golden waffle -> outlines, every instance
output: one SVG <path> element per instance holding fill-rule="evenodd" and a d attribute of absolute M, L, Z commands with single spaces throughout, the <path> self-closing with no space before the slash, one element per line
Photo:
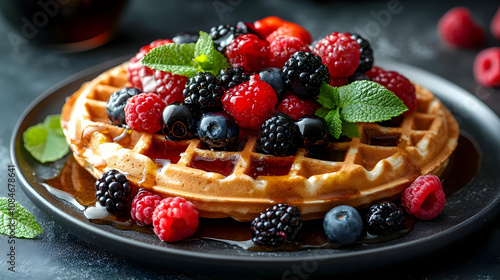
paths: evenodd
<path fill-rule="evenodd" d="M 457 122 L 443 104 L 428 90 L 416 85 L 418 105 L 416 111 L 406 116 L 397 127 L 383 126 L 372 123 L 359 123 L 360 137 L 343 142 L 330 143 L 321 157 L 311 157 L 303 147 L 293 156 L 279 157 L 258 153 L 256 136 L 251 136 L 241 141 L 237 151 L 212 151 L 197 139 L 174 142 L 166 140 L 163 135 L 138 132 L 109 124 L 105 109 L 106 103 L 111 94 L 127 84 L 127 65 L 123 64 L 107 71 L 84 85 L 68 99 L 62 110 L 62 125 L 65 135 L 77 161 L 96 177 L 110 169 L 117 169 L 127 173 L 129 180 L 139 187 L 156 191 L 163 196 L 181 196 L 192 202 L 203 217 L 215 218 L 230 217 L 242 221 L 251 220 L 266 208 L 279 202 L 287 202 L 297 206 L 305 219 L 320 218 L 333 207 L 342 204 L 361 207 L 378 200 L 394 198 L 419 175 L 431 173 L 440 174 L 446 166 L 450 155 L 456 146 L 459 132 Z"/>

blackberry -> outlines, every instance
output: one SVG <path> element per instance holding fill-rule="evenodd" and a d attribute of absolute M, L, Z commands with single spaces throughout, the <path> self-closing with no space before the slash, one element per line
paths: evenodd
<path fill-rule="evenodd" d="M 295 154 L 299 146 L 300 132 L 298 127 L 290 116 L 282 113 L 276 113 L 263 122 L 259 135 L 259 140 L 262 149 L 265 153 L 280 156 L 287 156 Z"/>
<path fill-rule="evenodd" d="M 355 72 L 354 74 L 348 77 L 348 83 L 351 83 L 355 81 L 361 80 L 365 80 L 370 81 L 370 78 L 363 72 Z"/>
<path fill-rule="evenodd" d="M 124 212 L 126 210 L 129 203 L 132 199 L 132 186 L 124 174 L 112 169 L 102 174 L 99 178 L 95 183 L 96 197 L 100 205 L 104 206 L 109 212 L 116 213 Z"/>
<path fill-rule="evenodd" d="M 217 74 L 217 78 L 226 90 L 249 80 L 249 76 L 244 71 L 243 67 L 236 68 L 228 67 L 229 68 L 222 69 L 218 75 Z"/>
<path fill-rule="evenodd" d="M 403 210 L 397 206 L 393 202 L 385 201 L 371 206 L 368 211 L 367 218 L 367 232 L 374 235 L 386 235 L 395 233 L 401 229 L 403 225 L 404 219 Z"/>
<path fill-rule="evenodd" d="M 374 60 L 373 55 L 373 51 L 368 41 L 362 37 L 358 34 L 352 32 L 351 37 L 351 38 L 357 41 L 357 42 L 360 46 L 361 55 L 360 56 L 360 63 L 357 69 L 356 68 L 356 72 L 365 72 L 371 69 L 373 65 Z"/>
<path fill-rule="evenodd" d="M 106 112 L 111 124 L 119 126 L 126 124 L 125 110 L 124 109 L 126 105 L 129 98 L 136 95 L 138 95 L 142 92 L 138 88 L 130 87 L 124 87 L 119 90 L 113 93 L 108 100 L 106 106 Z"/>
<path fill-rule="evenodd" d="M 254 219 L 251 224 L 252 240 L 255 244 L 266 246 L 278 246 L 286 242 L 292 242 L 297 240 L 300 236 L 302 230 L 303 222 L 302 216 L 298 208 L 294 206 L 281 203 L 267 209 Z"/>
<path fill-rule="evenodd" d="M 203 113 L 214 111 L 220 111 L 222 107 L 222 104 L 220 100 L 224 92 L 224 88 L 214 75 L 208 72 L 199 72 L 196 76 L 189 78 L 183 91 L 184 100 L 187 105 L 200 112 Z"/>
<path fill-rule="evenodd" d="M 236 26 L 228 24 L 223 24 L 221 25 L 212 27 L 209 32 L 209 35 L 212 37 L 214 44 L 219 52 L 224 52 L 226 46 L 230 44 L 237 36 L 248 33 L 247 28 L 240 28 L 244 26 Z"/>
<path fill-rule="evenodd" d="M 196 43 L 199 38 L 199 34 L 195 33 L 185 32 L 181 32 L 183 33 L 179 33 L 172 38 L 172 41 L 177 44 L 183 44 L 192 43 Z"/>
<path fill-rule="evenodd" d="M 322 62 L 321 57 L 315 55 L 311 52 L 297 51 L 288 60 L 283 67 L 282 70 L 286 85 L 294 92 L 296 96 L 302 99 L 307 99 L 316 97 L 319 93 L 320 87 L 323 81 L 329 84 L 330 82 L 330 75 L 326 66 Z"/>

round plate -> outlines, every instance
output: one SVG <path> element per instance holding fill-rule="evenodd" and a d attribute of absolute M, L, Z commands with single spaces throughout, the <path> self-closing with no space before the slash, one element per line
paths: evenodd
<path fill-rule="evenodd" d="M 11 143 L 11 157 L 20 172 L 19 177 L 23 184 L 23 190 L 34 203 L 50 217 L 73 234 L 89 242 L 129 257 L 154 264 L 190 271 L 195 267 L 197 271 L 214 271 L 214 267 L 221 271 L 265 275 L 279 275 L 292 277 L 297 266 L 304 271 L 320 273 L 357 271 L 408 259 L 427 254 L 458 240 L 486 223 L 498 212 L 500 195 L 500 174 L 497 169 L 500 164 L 500 120 L 489 108 L 467 92 L 451 83 L 433 75 L 413 67 L 392 62 L 378 63 L 382 67 L 400 72 L 434 92 L 450 110 L 459 122 L 462 132 L 473 136 L 482 154 L 480 169 L 475 179 L 461 191 L 449 196 L 447 204 L 442 214 L 432 221 L 417 223 L 414 229 L 408 234 L 390 242 L 347 247 L 342 249 L 314 249 L 291 252 L 255 252 L 221 242 L 209 240 L 200 240 L 171 243 L 163 243 L 155 236 L 133 231 L 119 230 L 112 226 L 95 224 L 88 221 L 83 212 L 73 205 L 50 194 L 41 183 L 46 179 L 55 176 L 63 165 L 64 159 L 50 164 L 40 164 L 30 156 L 23 146 L 22 133 L 30 126 L 43 121 L 48 114 L 59 114 L 66 98 L 79 88 L 83 82 L 90 80 L 105 70 L 127 60 L 121 58 L 93 67 L 75 75 L 53 87 L 36 99 L 26 110 L 16 125 Z"/>

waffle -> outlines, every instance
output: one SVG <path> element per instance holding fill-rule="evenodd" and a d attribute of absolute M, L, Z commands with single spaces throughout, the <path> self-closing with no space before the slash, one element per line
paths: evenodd
<path fill-rule="evenodd" d="M 359 123 L 360 137 L 331 143 L 320 156 L 310 155 L 301 147 L 294 156 L 279 157 L 258 153 L 256 136 L 240 137 L 238 148 L 233 151 L 212 151 L 199 140 L 194 139 L 175 142 L 166 140 L 163 135 L 139 132 L 109 124 L 105 109 L 106 103 L 110 95 L 127 84 L 127 64 L 122 64 L 103 73 L 93 80 L 86 83 L 66 101 L 62 111 L 62 127 L 75 159 L 95 177 L 110 169 L 117 169 L 127 174 L 129 180 L 140 188 L 153 190 L 163 196 L 182 196 L 193 203 L 202 217 L 213 218 L 231 217 L 239 221 L 249 221 L 266 208 L 279 202 L 287 202 L 297 206 L 305 219 L 320 218 L 334 206 L 345 204 L 360 208 L 378 200 L 396 198 L 418 175 L 431 173 L 439 175 L 445 169 L 449 157 L 457 145 L 459 130 L 457 122 L 445 106 L 429 91 L 416 84 L 418 106 L 415 112 L 406 115 L 397 127 L 383 126 L 373 123 Z"/>

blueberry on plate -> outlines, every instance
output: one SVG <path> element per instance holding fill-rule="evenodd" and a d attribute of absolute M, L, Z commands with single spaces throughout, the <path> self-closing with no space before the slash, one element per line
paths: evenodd
<path fill-rule="evenodd" d="M 197 115 L 186 105 L 181 103 L 172 103 L 165 107 L 162 114 L 162 131 L 166 138 L 174 141 L 188 139 L 193 138 L 196 130 Z"/>
<path fill-rule="evenodd" d="M 286 91 L 286 87 L 285 82 L 281 69 L 275 68 L 273 67 L 269 67 L 264 69 L 259 72 L 259 79 L 266 82 L 267 83 L 273 88 L 276 93 L 278 100 L 282 100 L 284 96 Z"/>
<path fill-rule="evenodd" d="M 343 206 L 338 206 L 332 209 L 326 214 L 324 218 L 323 223 L 324 230 L 327 236 L 332 242 L 337 243 L 344 245 L 352 244 L 361 236 L 363 228 L 363 221 L 359 213 L 355 208 L 345 205 L 341 205 Z"/>
<path fill-rule="evenodd" d="M 197 130 L 200 140 L 206 144 L 211 148 L 215 150 L 225 150 L 236 142 L 238 138 L 239 134 L 239 127 L 231 116 L 223 112 L 212 112 L 203 114 L 199 122 Z"/>

